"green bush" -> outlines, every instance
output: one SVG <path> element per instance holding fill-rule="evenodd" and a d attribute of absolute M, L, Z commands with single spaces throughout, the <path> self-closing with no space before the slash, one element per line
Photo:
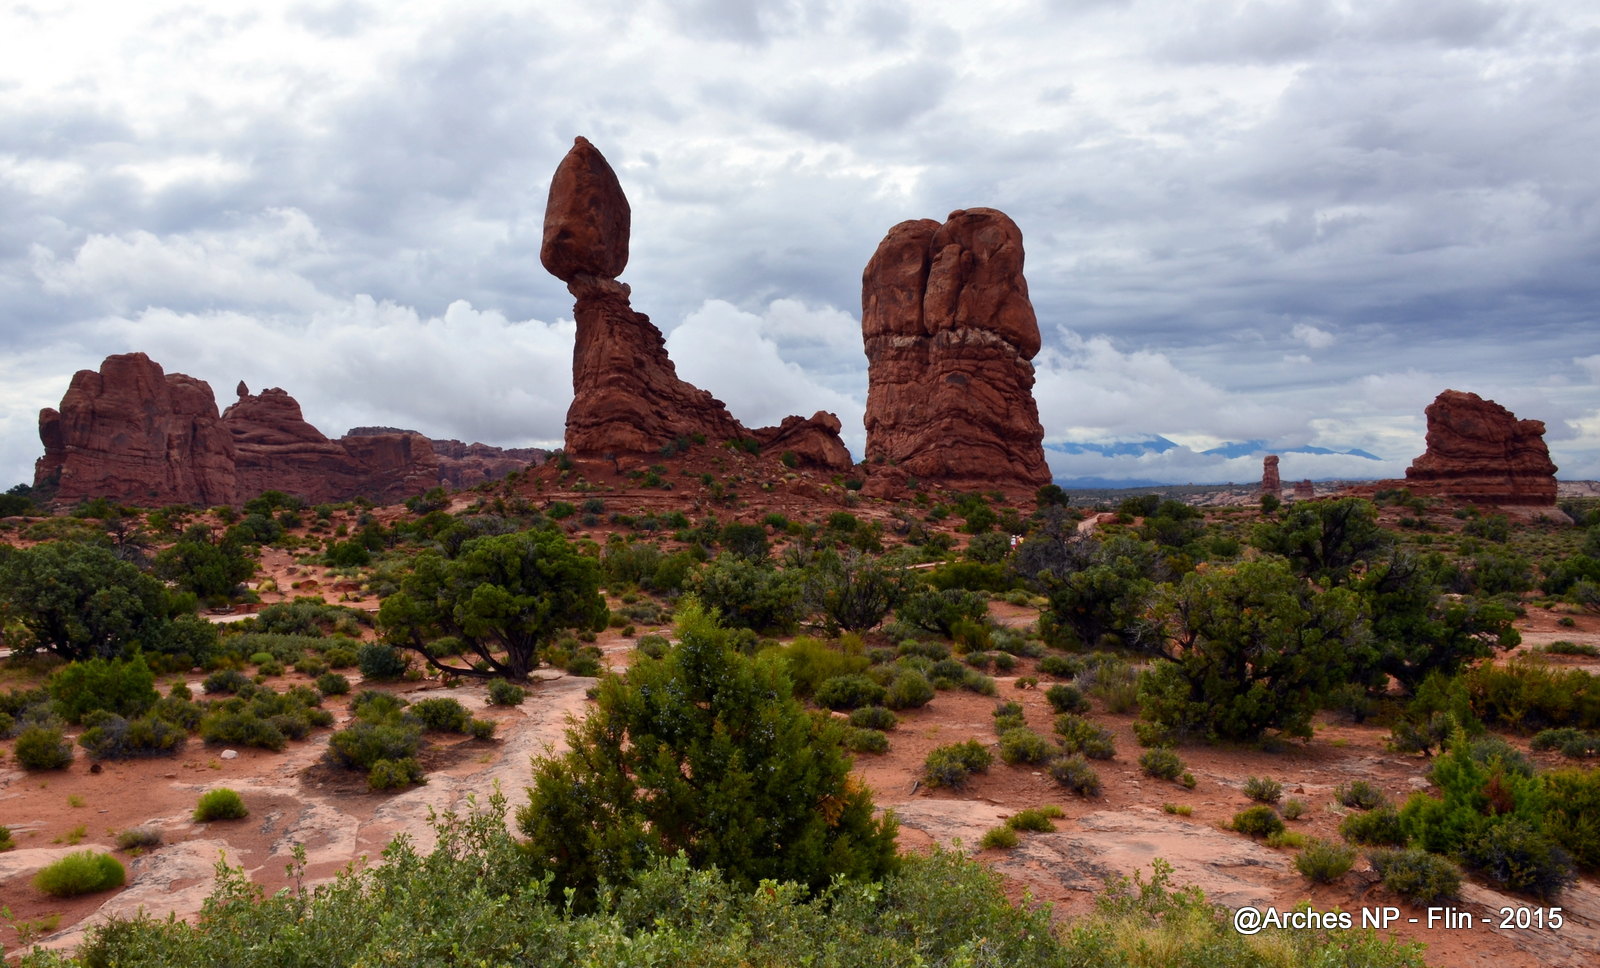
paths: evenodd
<path fill-rule="evenodd" d="M 1568 851 L 1578 867 L 1590 872 L 1600 871 L 1600 770 L 1567 768 L 1544 773 L 1539 778 L 1547 805 L 1544 819 L 1546 832 Z"/>
<path fill-rule="evenodd" d="M 895 711 L 913 708 L 919 708 L 928 704 L 935 696 L 935 689 L 922 674 L 912 669 L 903 669 L 896 675 L 887 688 L 883 703 L 888 708 Z"/>
<path fill-rule="evenodd" d="M 1404 829 L 1399 812 L 1393 806 L 1383 805 L 1365 813 L 1356 813 L 1346 816 L 1340 826 L 1340 832 L 1343 837 L 1353 843 L 1365 846 L 1387 846 L 1404 847 L 1409 839 Z"/>
<path fill-rule="evenodd" d="M 132 658 L 109 661 L 98 658 L 70 663 L 50 679 L 49 691 L 60 712 L 70 723 L 79 724 L 91 711 L 102 710 L 126 717 L 138 716 L 148 710 L 160 697 L 153 688 L 154 676 L 143 656 L 139 655 Z"/>
<path fill-rule="evenodd" d="M 467 723 L 466 734 L 473 739 L 486 741 L 492 739 L 497 728 L 495 721 L 474 718 Z"/>
<path fill-rule="evenodd" d="M 823 682 L 817 689 L 815 697 L 817 703 L 826 708 L 836 710 L 846 710 L 878 705 L 884 701 L 887 692 L 885 688 L 864 675 L 854 674 L 834 677 Z"/>
<path fill-rule="evenodd" d="M 846 730 L 843 739 L 843 744 L 846 749 L 855 753 L 869 753 L 880 754 L 888 751 L 889 745 L 888 737 L 881 731 L 874 729 L 865 729 L 852 727 Z"/>
<path fill-rule="evenodd" d="M 892 711 L 883 706 L 864 706 L 851 711 L 849 721 L 852 726 L 859 728 L 878 730 L 892 730 L 898 723 L 898 719 Z"/>
<path fill-rule="evenodd" d="M 202 683 L 202 689 L 207 695 L 224 692 L 238 694 L 252 692 L 254 683 L 238 669 L 230 669 L 217 670 L 209 674 Z"/>
<path fill-rule="evenodd" d="M 1073 678 L 1082 672 L 1083 668 L 1082 661 L 1075 657 L 1051 653 L 1040 659 L 1038 667 L 1040 673 L 1060 678 Z"/>
<path fill-rule="evenodd" d="M 1295 798 L 1291 798 L 1283 803 L 1280 809 L 1281 816 L 1286 820 L 1297 820 L 1302 816 L 1307 808 L 1307 804 L 1303 800 Z"/>
<path fill-rule="evenodd" d="M 1569 758 L 1578 759 L 1600 755 L 1600 733 L 1567 727 L 1542 730 L 1532 738 L 1530 745 L 1533 750 L 1540 751 L 1557 750 Z"/>
<path fill-rule="evenodd" d="M 1029 808 L 1019 811 L 1006 820 L 1006 826 L 1016 831 L 1051 832 L 1057 830 L 1052 820 L 1063 816 L 1062 808 L 1052 805 L 1047 807 L 1037 808 Z"/>
<path fill-rule="evenodd" d="M 1403 898 L 1416 904 L 1427 905 L 1437 904 L 1458 898 L 1460 894 L 1461 878 L 1459 867 L 1450 860 L 1419 849 L 1407 848 L 1403 849 L 1373 851 L 1368 855 L 1374 871 L 1386 887 Z"/>
<path fill-rule="evenodd" d="M 40 870 L 33 879 L 34 886 L 43 892 L 58 897 L 71 897 L 108 890 L 122 886 L 126 880 L 126 870 L 120 862 L 108 854 L 83 851 L 68 855 Z"/>
<path fill-rule="evenodd" d="M 992 756 L 982 744 L 975 740 L 969 740 L 964 742 L 938 747 L 931 751 L 925 759 L 922 774 L 924 781 L 931 787 L 963 788 L 974 773 L 987 771 L 992 762 Z"/>
<path fill-rule="evenodd" d="M 1073 793 L 1086 798 L 1098 797 L 1102 788 L 1100 777 L 1083 756 L 1077 753 L 1070 755 L 1058 756 L 1050 760 L 1047 765 L 1047 771 L 1054 780 Z"/>
<path fill-rule="evenodd" d="M 317 689 L 325 696 L 345 695 L 349 693 L 351 685 L 348 679 L 341 674 L 333 672 L 325 672 L 315 678 L 314 683 Z"/>
<path fill-rule="evenodd" d="M 984 850 L 993 849 L 1010 849 L 1016 847 L 1020 841 L 1016 830 L 1008 825 L 1002 825 L 986 831 L 980 840 L 979 847 Z"/>
<path fill-rule="evenodd" d="M 205 822 L 221 820 L 241 819 L 249 814 L 238 792 L 228 788 L 217 788 L 208 791 L 201 796 L 193 815 L 195 822 Z"/>
<path fill-rule="evenodd" d="M 130 721 L 111 714 L 99 713 L 93 716 L 93 724 L 80 735 L 79 743 L 93 760 L 113 760 L 177 754 L 187 742 L 187 732 L 183 728 L 155 715 L 141 716 Z"/>
<path fill-rule="evenodd" d="M 492 679 L 488 687 L 488 701 L 491 705 L 504 706 L 514 706 L 522 704 L 527 694 L 526 690 L 522 687 L 503 679 Z M 639 641 L 642 648 L 643 639 Z"/>
<path fill-rule="evenodd" d="M 415 757 L 421 745 L 421 728 L 414 723 L 402 721 L 398 715 L 378 721 L 360 719 L 330 737 L 328 755 L 334 764 L 350 769 L 369 771 L 380 760 L 399 761 Z"/>
<path fill-rule="evenodd" d="M 419 761 L 411 757 L 405 757 L 397 760 L 389 759 L 379 759 L 373 762 L 368 773 L 368 782 L 370 790 L 377 791 L 401 788 L 427 782 Z"/>
<path fill-rule="evenodd" d="M 1108 760 L 1115 756 L 1114 735 L 1109 731 L 1080 716 L 1069 714 L 1064 714 L 1056 717 L 1054 728 L 1061 741 L 1063 749 L 1068 753 L 1080 753 L 1091 759 Z"/>
<path fill-rule="evenodd" d="M 1468 839 L 1462 851 L 1462 860 L 1465 866 L 1476 871 L 1493 883 L 1510 891 L 1532 895 L 1548 902 L 1577 880 L 1570 855 L 1549 837 L 1522 820 L 1512 817 L 1500 822 L 1487 825 L 1480 833 Z"/>
<path fill-rule="evenodd" d="M 14 749 L 14 755 L 19 765 L 29 771 L 41 771 L 61 769 L 69 765 L 73 758 L 72 746 L 65 738 L 60 729 L 43 726 L 34 726 L 26 729 L 18 736 Z"/>
<path fill-rule="evenodd" d="M 1082 714 L 1090 709 L 1090 702 L 1076 686 L 1065 684 L 1057 684 L 1049 687 L 1045 693 L 1045 697 L 1053 709 L 1058 713 Z"/>
<path fill-rule="evenodd" d="M 116 835 L 116 842 L 119 849 L 124 850 L 140 850 L 152 848 L 160 845 L 164 838 L 159 828 L 148 826 L 141 826 L 122 830 Z"/>
<path fill-rule="evenodd" d="M 10 829 L 4 825 L 0 825 L 0 851 L 11 850 L 15 845 Z"/>
<path fill-rule="evenodd" d="M 1295 867 L 1303 876 L 1316 883 L 1332 883 L 1349 871 L 1356 857 L 1356 851 L 1349 846 L 1315 838 L 1295 858 Z"/>
<path fill-rule="evenodd" d="M 1236 813 L 1230 825 L 1233 830 L 1255 838 L 1261 838 L 1284 832 L 1285 826 L 1282 819 L 1272 807 L 1264 804 L 1259 804 Z"/>
<path fill-rule="evenodd" d="M 420 700 L 412 704 L 409 708 L 411 715 L 415 716 L 425 730 L 455 733 L 466 733 L 471 716 L 460 702 L 453 698 L 430 698 Z"/>
<path fill-rule="evenodd" d="M 1275 804 L 1281 799 L 1283 791 L 1281 782 L 1265 777 L 1248 776 L 1244 784 L 1243 791 L 1248 798 L 1266 804 Z"/>
<path fill-rule="evenodd" d="M 1357 780 L 1339 786 L 1334 793 L 1336 798 L 1343 806 L 1364 810 L 1371 810 L 1384 804 L 1387 800 L 1379 789 L 1366 780 Z"/>
<path fill-rule="evenodd" d="M 399 679 L 404 675 L 409 665 L 407 658 L 395 648 L 387 644 L 375 642 L 368 642 L 361 645 L 357 652 L 357 665 L 365 679 L 371 681 L 390 681 Z"/>
<path fill-rule="evenodd" d="M 1139 762 L 1142 771 L 1147 775 L 1157 778 L 1175 781 L 1183 774 L 1185 768 L 1182 759 L 1176 751 L 1169 747 L 1157 747 L 1148 750 L 1141 754 Z"/>
<path fill-rule="evenodd" d="M 1024 726 L 1003 731 L 999 737 L 1000 758 L 1008 765 L 1027 764 L 1041 764 L 1049 760 L 1057 751 L 1045 737 Z"/>

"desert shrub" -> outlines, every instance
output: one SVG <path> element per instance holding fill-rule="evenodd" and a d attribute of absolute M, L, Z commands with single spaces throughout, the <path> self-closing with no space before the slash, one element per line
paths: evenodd
<path fill-rule="evenodd" d="M 430 698 L 417 701 L 409 707 L 410 713 L 418 719 L 425 730 L 455 733 L 465 733 L 471 716 L 462 704 L 454 698 Z"/>
<path fill-rule="evenodd" d="M 901 621 L 925 630 L 947 636 L 953 636 L 957 624 L 963 622 L 978 624 L 987 616 L 988 602 L 985 593 L 958 589 L 937 590 L 929 588 L 910 593 L 896 610 L 897 618 Z"/>
<path fill-rule="evenodd" d="M 725 554 L 689 578 L 687 584 L 705 606 L 716 609 L 727 624 L 759 631 L 791 629 L 803 615 L 803 589 L 800 581 L 789 573 L 730 554 Z"/>
<path fill-rule="evenodd" d="M 1248 798 L 1266 804 L 1275 804 L 1282 798 L 1283 788 L 1281 782 L 1265 777 L 1248 776 L 1243 786 L 1243 791 Z"/>
<path fill-rule="evenodd" d="M 152 848 L 160 845 L 163 840 L 163 836 L 159 828 L 148 826 L 140 826 L 122 830 L 116 836 L 116 842 L 119 849 L 124 850 L 140 850 Z"/>
<path fill-rule="evenodd" d="M 383 720 L 397 715 L 410 704 L 403 698 L 380 690 L 364 689 L 353 698 L 350 704 L 351 713 L 359 718 L 374 721 Z"/>
<path fill-rule="evenodd" d="M 1082 661 L 1075 657 L 1051 653 L 1041 658 L 1038 667 L 1041 674 L 1049 675 L 1061 678 L 1073 678 L 1082 672 L 1083 666 Z"/>
<path fill-rule="evenodd" d="M 357 651 L 357 665 L 365 679 L 371 681 L 389 681 L 398 679 L 404 676 L 409 664 L 406 657 L 398 650 L 387 644 L 375 642 L 368 642 L 361 645 Z"/>
<path fill-rule="evenodd" d="M 1053 805 L 1042 808 L 1029 808 L 1019 811 L 1006 820 L 1006 826 L 1016 831 L 1051 832 L 1057 830 L 1052 819 L 1062 817 L 1063 811 L 1058 807 Z"/>
<path fill-rule="evenodd" d="M 527 694 L 525 689 L 504 679 L 492 679 L 488 686 L 488 701 L 490 705 L 505 706 L 514 706 L 522 704 Z"/>
<path fill-rule="evenodd" d="M 49 692 L 61 715 L 74 724 L 81 723 L 86 715 L 95 710 L 102 710 L 129 718 L 144 713 L 160 698 L 153 687 L 154 675 L 141 654 L 129 659 L 108 660 L 97 658 L 69 663 L 50 679 Z"/>
<path fill-rule="evenodd" d="M 1600 729 L 1600 679 L 1580 669 L 1557 670 L 1534 661 L 1518 658 L 1504 664 L 1484 663 L 1463 672 L 1462 678 L 1470 698 L 1472 711 L 1486 724 L 1527 731 L 1564 726 L 1588 730 Z"/>
<path fill-rule="evenodd" d="M 852 710 L 849 717 L 849 721 L 851 725 L 858 728 L 878 730 L 891 730 L 897 725 L 898 719 L 893 712 L 882 706 L 869 705 Z"/>
<path fill-rule="evenodd" d="M 414 757 L 405 757 L 398 759 L 378 759 L 372 763 L 368 773 L 369 790 L 377 791 L 402 788 L 426 782 L 425 774 L 419 762 Z"/>
<path fill-rule="evenodd" d="M 999 746 L 1001 759 L 1008 765 L 1027 764 L 1042 764 L 1057 752 L 1049 740 L 1025 726 L 1007 730 L 999 735 Z"/>
<path fill-rule="evenodd" d="M 60 729 L 43 726 L 33 726 L 22 731 L 16 740 L 14 753 L 17 763 L 26 770 L 39 771 L 62 769 L 71 763 L 73 756 L 72 746 L 65 738 Z"/>
<path fill-rule="evenodd" d="M 1009 730 L 1024 727 L 1026 723 L 1023 707 L 1019 702 L 1009 701 L 998 705 L 992 712 L 994 728 L 997 734 L 1002 734 Z"/>
<path fill-rule="evenodd" d="M 1340 834 L 1352 843 L 1365 846 L 1386 846 L 1403 847 L 1409 842 L 1398 811 L 1390 805 L 1380 805 L 1369 812 L 1350 814 L 1340 823 Z"/>
<path fill-rule="evenodd" d="M 973 669 L 967 669 L 963 674 L 959 683 L 962 689 L 986 696 L 996 696 L 997 687 L 994 679 Z"/>
<path fill-rule="evenodd" d="M 884 701 L 887 692 L 885 688 L 864 675 L 854 674 L 834 677 L 823 682 L 818 688 L 815 695 L 816 702 L 827 709 L 846 710 L 878 705 Z"/>
<path fill-rule="evenodd" d="M 948 658 L 951 654 L 949 646 L 943 642 L 908 640 L 900 643 L 895 653 L 900 656 L 917 656 L 935 662 Z"/>
<path fill-rule="evenodd" d="M 844 732 L 843 743 L 844 747 L 852 752 L 881 754 L 887 752 L 889 748 L 889 742 L 886 734 L 878 730 L 851 727 Z"/>
<path fill-rule="evenodd" d="M 1297 820 L 1305 813 L 1307 806 L 1305 801 L 1295 798 L 1290 798 L 1281 805 L 1280 812 L 1285 820 Z"/>
<path fill-rule="evenodd" d="M 330 736 L 328 755 L 335 764 L 346 768 L 368 771 L 380 760 L 397 761 L 415 757 L 421 745 L 421 728 L 414 723 L 404 721 L 398 714 L 374 720 L 363 718 Z"/>
<path fill-rule="evenodd" d="M 1142 771 L 1147 775 L 1157 778 L 1176 781 L 1184 771 L 1184 764 L 1178 753 L 1170 747 L 1157 747 L 1148 750 L 1141 754 L 1139 762 Z"/>
<path fill-rule="evenodd" d="M 176 754 L 186 743 L 187 733 L 183 728 L 155 715 L 148 715 L 129 720 L 107 713 L 97 713 L 92 718 L 92 725 L 81 734 L 78 741 L 92 760 L 114 760 Z"/>
<path fill-rule="evenodd" d="M 1570 855 L 1544 833 L 1518 818 L 1512 817 L 1502 822 L 1487 825 L 1477 836 L 1468 839 L 1461 852 L 1463 864 L 1497 885 L 1513 892 L 1528 894 L 1547 901 L 1559 895 L 1562 890 L 1577 880 Z"/>
<path fill-rule="evenodd" d="M 201 796 L 193 815 L 195 822 L 238 819 L 248 816 L 248 810 L 237 792 L 228 788 L 217 788 L 208 791 Z"/>
<path fill-rule="evenodd" d="M 813 696 L 823 683 L 837 677 L 854 675 L 862 672 L 869 666 L 869 660 L 863 655 L 850 653 L 811 636 L 799 636 L 786 646 L 765 650 L 782 658 L 793 684 L 795 694 L 802 697 Z"/>
<path fill-rule="evenodd" d="M 1365 780 L 1357 780 L 1339 786 L 1335 792 L 1335 797 L 1343 806 L 1364 810 L 1371 810 L 1384 804 L 1386 800 L 1381 790 Z"/>
<path fill-rule="evenodd" d="M 1048 688 L 1045 693 L 1046 699 L 1054 710 L 1059 713 L 1075 713 L 1080 714 L 1086 712 L 1090 709 L 1090 703 L 1080 690 L 1074 686 L 1065 684 L 1056 684 Z"/>
<path fill-rule="evenodd" d="M 1297 850 L 1308 846 L 1314 839 L 1301 832 L 1286 830 L 1270 834 L 1265 839 L 1265 845 L 1277 849 L 1289 848 Z"/>
<path fill-rule="evenodd" d="M 1568 769 L 1552 770 L 1539 777 L 1546 799 L 1545 828 L 1548 834 L 1570 853 L 1577 866 L 1589 872 L 1600 871 L 1600 770 Z"/>
<path fill-rule="evenodd" d="M 1088 758 L 1103 760 L 1111 759 L 1115 756 L 1114 738 L 1111 732 L 1080 716 L 1064 713 L 1056 718 L 1054 728 L 1061 741 L 1064 751 L 1068 753 L 1081 753 Z"/>
<path fill-rule="evenodd" d="M 1353 865 L 1356 855 L 1354 848 L 1322 839 L 1312 839 L 1295 858 L 1294 863 L 1297 870 L 1314 883 L 1332 883 L 1348 872 Z"/>
<path fill-rule="evenodd" d="M 1542 730 L 1534 736 L 1530 744 L 1531 748 L 1538 751 L 1558 750 L 1567 757 L 1577 759 L 1600 755 L 1600 733 L 1568 727 Z"/>
<path fill-rule="evenodd" d="M 992 757 L 988 750 L 976 740 L 969 740 L 964 742 L 938 747 L 931 751 L 925 759 L 922 775 L 925 782 L 931 787 L 941 786 L 958 789 L 964 786 L 974 773 L 987 771 L 992 762 Z"/>
<path fill-rule="evenodd" d="M 957 683 L 963 679 L 966 670 L 961 661 L 951 658 L 937 660 L 928 671 L 928 675 L 937 686 L 940 682 Z M 972 657 L 967 659 L 970 663 Z"/>
<path fill-rule="evenodd" d="M 1419 849 L 1374 850 L 1368 856 L 1373 868 L 1385 887 L 1407 900 L 1417 904 L 1436 904 L 1459 897 L 1461 882 L 1460 868 L 1452 861 Z"/>
<path fill-rule="evenodd" d="M 1009 849 L 1014 848 L 1019 844 L 1020 840 L 1016 830 L 1008 825 L 1002 825 L 990 829 L 983 834 L 979 842 L 980 849 Z"/>
<path fill-rule="evenodd" d="M 1053 779 L 1074 794 L 1088 798 L 1094 798 L 1100 794 L 1102 787 L 1099 775 L 1081 754 L 1074 753 L 1070 755 L 1059 755 L 1049 761 L 1046 768 Z"/>
<path fill-rule="evenodd" d="M 253 682 L 239 670 L 230 668 L 217 670 L 209 674 L 202 683 L 202 689 L 206 694 L 225 693 L 246 693 L 252 690 L 254 686 Z"/>
<path fill-rule="evenodd" d="M 1282 819 L 1272 807 L 1263 803 L 1247 808 L 1235 814 L 1230 825 L 1232 829 L 1248 836 L 1259 838 L 1284 832 L 1285 826 Z"/>
<path fill-rule="evenodd" d="M 45 893 L 58 897 L 70 897 L 99 892 L 122 886 L 126 880 L 126 870 L 120 862 L 108 854 L 91 851 L 83 851 L 68 855 L 40 870 L 33 879 L 34 886 Z"/>
<path fill-rule="evenodd" d="M 164 697 L 151 709 L 150 714 L 189 732 L 197 730 L 205 711 L 203 706 L 191 701 L 183 689 L 184 695 L 176 694 L 177 687 L 184 684 L 178 683 L 174 686 L 175 694 Z"/>
<path fill-rule="evenodd" d="M 15 844 L 10 829 L 4 825 L 0 825 L 0 851 L 5 851 L 14 848 Z"/>
<path fill-rule="evenodd" d="M 317 689 L 325 696 L 343 695 L 348 694 L 351 688 L 350 682 L 344 675 L 333 672 L 324 672 L 315 678 L 314 683 Z"/>
<path fill-rule="evenodd" d="M 925 706 L 935 697 L 935 689 L 922 674 L 912 669 L 901 669 L 890 683 L 883 699 L 883 705 L 892 710 L 900 710 Z"/>
<path fill-rule="evenodd" d="M 472 718 L 467 724 L 465 732 L 473 739 L 486 741 L 492 739 L 497 728 L 495 721 Z"/>

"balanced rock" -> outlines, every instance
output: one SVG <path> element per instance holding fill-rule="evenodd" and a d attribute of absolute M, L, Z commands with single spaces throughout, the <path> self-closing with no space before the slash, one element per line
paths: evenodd
<path fill-rule="evenodd" d="M 814 465 L 843 470 L 850 466 L 848 453 L 837 438 L 837 419 L 831 431 L 816 419 L 757 431 L 748 430 L 711 394 L 679 378 L 665 348 L 665 340 L 647 316 L 631 308 L 629 287 L 615 280 L 627 264 L 631 211 L 613 170 L 595 147 L 580 136 L 553 175 L 546 211 L 541 260 L 547 271 L 564 281 L 575 299 L 576 334 L 573 371 L 574 397 L 566 419 L 565 450 L 573 457 L 651 456 L 680 438 L 788 440 L 781 448 Z M 822 440 L 831 433 L 836 447 Z"/>
<path fill-rule="evenodd" d="M 148 504 L 187 502 L 208 505 L 234 502 L 238 497 L 232 438 L 221 422 L 210 386 L 184 374 L 168 374 L 141 352 L 106 357 L 98 371 L 84 369 L 75 374 L 58 410 L 47 408 L 40 413 L 40 434 L 46 453 L 36 463 L 35 485 L 68 502 L 98 497 Z"/>
<path fill-rule="evenodd" d="M 1277 496 L 1281 494 L 1281 483 L 1279 469 L 1280 459 L 1278 455 L 1267 455 L 1263 461 L 1263 474 L 1261 484 L 1262 493 Z"/>
<path fill-rule="evenodd" d="M 879 492 L 892 483 L 876 469 L 888 465 L 918 479 L 971 487 L 1034 488 L 1050 481 L 1035 398 L 1032 359 L 1040 349 L 1040 334 L 1023 273 L 1022 234 L 1010 217 L 994 209 L 976 208 L 953 212 L 943 225 L 932 220 L 906 221 L 890 229 L 863 273 L 863 336 L 869 364 L 869 389 L 865 416 L 867 463 L 883 481 L 869 481 L 868 491 Z"/>
<path fill-rule="evenodd" d="M 1493 505 L 1518 506 L 1554 506 L 1556 497 L 1556 469 L 1543 438 L 1545 426 L 1541 420 L 1519 420 L 1506 408 L 1472 393 L 1446 389 L 1427 408 L 1426 452 L 1417 458 L 1406 471 L 1406 485 L 1419 493 L 1436 493 L 1456 500 Z"/>

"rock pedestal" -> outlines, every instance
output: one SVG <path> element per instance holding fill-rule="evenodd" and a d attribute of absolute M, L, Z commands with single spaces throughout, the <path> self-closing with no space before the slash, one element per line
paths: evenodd
<path fill-rule="evenodd" d="M 1470 503 L 1511 506 L 1554 506 L 1556 497 L 1555 468 L 1543 438 L 1545 424 L 1537 420 L 1519 420 L 1509 410 L 1476 394 L 1447 389 L 1427 407 L 1427 449 L 1406 471 L 1406 485 L 1419 494 L 1431 493 Z"/>
<path fill-rule="evenodd" d="M 1282 488 L 1279 471 L 1279 465 L 1280 459 L 1278 455 L 1267 455 L 1263 461 L 1263 472 L 1261 484 L 1261 493 L 1280 497 Z"/>

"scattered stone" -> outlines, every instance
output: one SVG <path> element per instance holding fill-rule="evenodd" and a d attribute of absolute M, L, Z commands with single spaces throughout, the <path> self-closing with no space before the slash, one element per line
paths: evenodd
<path fill-rule="evenodd" d="M 220 758 L 224 760 L 231 760 L 235 759 L 239 756 L 238 752 L 232 749 L 226 749 L 220 753 Z"/>

